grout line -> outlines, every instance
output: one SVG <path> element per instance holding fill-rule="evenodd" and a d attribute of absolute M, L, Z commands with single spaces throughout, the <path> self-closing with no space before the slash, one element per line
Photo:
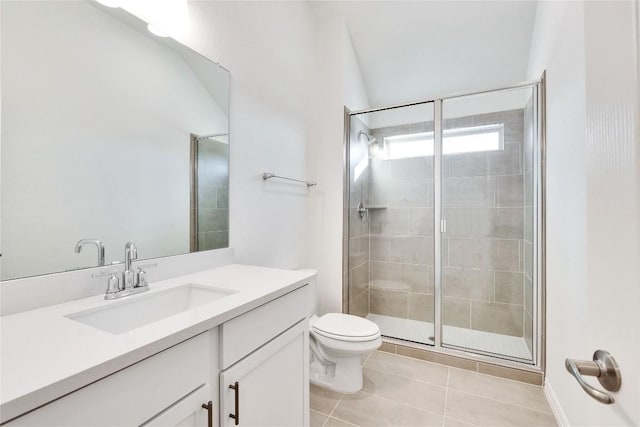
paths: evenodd
<path fill-rule="evenodd" d="M 351 426 L 357 427 L 361 427 L 359 425 L 355 424 L 340 418 L 336 417 L 329 417 L 325 422 L 325 426 L 331 418 L 338 420 L 342 422 Z M 324 427 L 324 425 L 322 426 Z"/>
<path fill-rule="evenodd" d="M 449 385 L 451 370 L 450 366 L 447 371 L 447 383 L 445 391 L 445 400 L 443 412 L 443 427 L 445 422 L 447 411 L 448 393 L 449 389 Z"/>
<path fill-rule="evenodd" d="M 519 242 L 524 240 L 520 238 L 502 237 L 486 236 L 476 235 L 478 236 L 470 235 L 463 235 L 459 236 L 449 236 L 450 239 L 461 240 L 478 240 L 501 241 L 515 241 Z"/>
<path fill-rule="evenodd" d="M 506 401 L 488 397 L 483 395 L 476 394 L 460 390 L 452 389 L 456 392 L 477 397 L 483 399 L 489 400 L 495 402 L 501 403 L 512 406 L 522 409 L 525 409 L 543 414 L 547 414 L 554 415 L 552 411 L 548 412 L 537 409 Z M 547 400 L 545 395 L 545 401 L 549 404 Z M 535 387 L 543 388 L 539 386 L 535 386 Z"/>
<path fill-rule="evenodd" d="M 447 295 L 443 296 L 449 299 L 464 300 L 481 302 L 486 303 L 490 303 L 494 304 L 511 306 L 518 307 L 523 307 L 523 304 L 511 303 L 494 301 L 482 299 L 472 298 L 461 297 L 457 296 Z M 511 336 L 516 337 L 512 335 L 503 334 L 496 332 L 486 331 L 482 331 L 506 336 Z M 417 293 L 424 294 L 421 292 L 414 292 L 408 291 L 413 293 Z M 431 295 L 433 294 L 423 293 L 427 295 Z M 470 329 L 469 327 L 464 329 Z"/>
<path fill-rule="evenodd" d="M 470 206 L 444 206 L 444 209 L 449 210 L 467 210 L 471 208 L 475 210 L 485 209 L 489 210 L 494 209 L 500 209 L 504 210 L 513 209 L 523 209 L 523 206 L 504 206 L 498 207 L 486 206 L 482 206 L 472 205 Z M 432 209 L 432 207 L 423 207 L 420 209 Z M 531 206 L 524 206 L 527 207 L 533 207 Z M 419 206 L 415 208 L 420 208 Z"/>
<path fill-rule="evenodd" d="M 447 251 L 447 258 L 446 267 L 452 266 L 451 265 L 451 258 L 450 254 L 451 242 L 451 237 L 447 237 L 446 241 Z M 444 264 L 440 267 L 444 267 L 445 266 Z"/>
<path fill-rule="evenodd" d="M 518 271 L 524 274 L 524 266 L 523 253 L 524 249 L 520 238 L 518 241 Z M 522 267 L 522 271 L 520 271 L 521 266 Z"/>
<path fill-rule="evenodd" d="M 371 356 L 373 353 L 374 352 L 370 352 L 364 361 L 361 366 L 364 367 L 368 362 L 371 357 Z"/>
<path fill-rule="evenodd" d="M 483 271 L 492 272 L 497 272 L 519 274 L 523 274 L 525 273 L 520 271 L 516 271 L 493 269 L 487 269 L 479 267 L 468 267 L 453 265 L 444 265 L 443 263 L 443 267 L 454 269 L 463 270 Z M 381 261 L 371 260 L 370 263 L 395 264 L 405 265 L 420 266 L 424 266 L 433 267 L 433 264 L 423 263 L 400 262 L 398 261 Z M 361 266 L 365 264 L 370 261 L 367 261 L 349 270 L 350 271 Z M 521 241 L 518 239 L 500 239 L 496 239 L 497 240 L 506 240 Z M 467 240 L 473 239 L 459 238 L 454 239 Z M 449 249 L 446 253 L 449 254 Z M 427 237 L 433 237 L 432 235 Z"/>
<path fill-rule="evenodd" d="M 331 417 L 329 416 L 327 416 L 327 419 L 323 422 L 321 427 L 325 427 L 328 421 Z M 327 414 L 322 414 L 325 415 Z"/>
<path fill-rule="evenodd" d="M 368 260 L 364 262 L 355 266 L 349 268 L 348 272 L 350 272 L 368 263 L 370 261 Z"/>
<path fill-rule="evenodd" d="M 444 417 L 444 415 L 430 410 L 413 406 L 406 403 L 402 401 L 389 398 L 378 394 L 361 391 L 358 393 L 360 393 L 378 398 L 404 406 L 410 408 L 431 414 L 432 414 Z"/>
<path fill-rule="evenodd" d="M 456 418 L 450 417 L 452 416 L 447 416 L 446 418 L 450 419 L 463 424 L 466 425 L 476 427 L 478 426 L 475 424 L 470 423 L 466 421 L 463 421 Z"/>
<path fill-rule="evenodd" d="M 363 290 L 353 296 L 350 296 L 349 301 L 350 302 L 354 301 L 356 299 L 362 295 L 360 294 L 362 294 L 367 291 L 367 289 L 363 289 Z"/>
<path fill-rule="evenodd" d="M 387 354 L 388 354 L 418 362 L 424 363 L 430 365 L 436 365 L 437 367 L 452 368 L 452 366 L 440 363 L 429 361 L 408 356 L 403 355 L 401 354 L 395 353 L 381 352 Z M 398 345 L 403 346 L 402 344 L 395 344 L 396 346 L 396 350 L 397 352 L 397 347 Z M 431 383 L 424 381 L 423 382 L 430 384 L 439 385 L 437 384 Z M 416 349 L 415 350 L 421 351 L 423 350 Z M 455 357 L 460 358 L 456 356 L 451 356 L 451 357 Z M 464 370 L 465 369 L 459 368 L 456 369 L 460 369 Z M 443 386 L 438 385 L 441 387 Z M 382 371 L 385 372 L 387 371 Z M 402 377 L 405 378 L 407 377 Z M 417 380 L 420 381 L 422 380 Z"/>
<path fill-rule="evenodd" d="M 335 411 L 339 405 L 342 401 L 345 395 L 343 392 L 340 398 L 329 415 L 329 417 L 330 419 L 333 415 Z"/>
<path fill-rule="evenodd" d="M 493 271 L 493 302 L 497 302 L 496 297 L 496 271 Z M 523 280 L 524 282 L 524 277 Z"/>
<path fill-rule="evenodd" d="M 383 369 L 370 367 L 371 366 L 366 366 L 367 369 L 379 372 L 385 374 L 404 379 L 412 380 L 420 383 L 438 387 L 446 389 L 447 385 L 438 384 L 421 379 L 416 378 L 403 375 Z M 406 357 L 400 355 L 394 354 L 395 356 Z M 449 368 L 445 365 L 438 365 L 443 366 Z M 411 360 L 417 360 L 416 358 Z M 425 363 L 431 363 L 430 361 Z M 447 380 L 448 382 L 448 375 Z M 425 361 L 420 361 L 423 362 Z M 374 394 L 376 393 L 371 393 Z"/>
<path fill-rule="evenodd" d="M 455 175 L 442 178 L 451 179 L 463 179 L 478 178 L 501 177 L 512 177 L 523 176 L 526 172 L 521 173 L 515 173 L 493 174 L 469 175 Z M 410 179 L 406 179 L 402 180 L 398 179 L 393 179 L 397 181 L 401 181 L 412 180 Z M 507 144 L 520 144 L 518 143 L 504 143 Z M 414 179 L 419 181 L 422 179 Z"/>

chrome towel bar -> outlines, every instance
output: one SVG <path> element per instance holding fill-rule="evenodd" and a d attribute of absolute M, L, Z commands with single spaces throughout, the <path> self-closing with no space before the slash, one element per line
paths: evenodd
<path fill-rule="evenodd" d="M 273 173 L 268 172 L 264 172 L 262 176 L 263 180 L 265 181 L 270 179 L 275 178 L 292 181 L 306 184 L 307 187 L 317 186 L 317 183 L 313 181 L 308 181 L 291 178 L 277 175 Z"/>

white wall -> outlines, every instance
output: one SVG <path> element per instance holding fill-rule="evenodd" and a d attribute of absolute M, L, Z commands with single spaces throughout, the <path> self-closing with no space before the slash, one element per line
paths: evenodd
<path fill-rule="evenodd" d="M 234 248 L 237 262 L 284 268 L 296 268 L 304 266 L 305 254 L 310 243 L 306 237 L 309 199 L 316 189 L 309 190 L 303 185 L 274 180 L 263 182 L 261 178 L 262 171 L 304 179 L 314 179 L 307 166 L 307 149 L 310 133 L 308 125 L 313 85 L 312 77 L 314 23 L 308 4 L 300 2 L 212 2 L 192 1 L 190 5 L 192 31 L 182 41 L 223 65 L 231 72 L 230 215 L 230 246 Z"/>
<path fill-rule="evenodd" d="M 309 250 L 306 261 L 307 265 L 318 270 L 318 313 L 342 312 L 342 262 L 344 151 L 344 107 L 354 110 L 365 108 L 369 106 L 360 71 L 347 27 L 343 19 L 331 17 L 319 19 L 316 40 L 317 61 L 316 66 L 318 84 L 316 88 L 317 101 L 314 107 L 315 119 L 312 125 L 313 135 L 310 139 L 308 162 L 311 175 L 319 182 L 318 186 L 312 193 L 307 229 L 309 237 Z"/>
<path fill-rule="evenodd" d="M 564 358 L 569 357 L 580 345 L 581 336 L 571 333 L 580 329 L 580 324 L 586 304 L 586 294 L 587 272 L 585 268 L 587 258 L 586 207 L 587 203 L 585 137 L 585 101 L 584 29 L 583 8 L 581 2 L 540 2 L 538 8 L 533 38 L 529 72 L 531 78 L 538 76 L 547 68 L 546 110 L 547 159 L 546 252 L 547 328 L 547 380 L 552 386 L 566 412 L 571 412 L 571 397 L 578 393 L 575 382 L 564 369 Z M 563 37 L 549 38 L 548 34 L 557 34 Z"/>
<path fill-rule="evenodd" d="M 345 22 L 342 34 L 342 39 L 345 51 L 343 61 L 343 80 L 342 92 L 344 101 L 344 105 L 352 111 L 367 108 L 371 106 L 365 86 L 361 69 L 357 59 L 356 54 L 348 28 Z"/>
<path fill-rule="evenodd" d="M 85 248 L 81 254 L 74 254 L 74 245 L 81 237 L 102 239 L 107 249 L 107 261 L 121 260 L 124 243 L 130 239 L 138 244 L 141 259 L 189 252 L 189 132 L 201 134 L 226 132 L 227 116 L 180 55 L 87 2 L 3 2 L 2 79 L 4 104 L 2 138 L 2 279 L 13 278 L 96 265 L 95 248 Z"/>
<path fill-rule="evenodd" d="M 552 389 L 562 425 L 637 425 L 640 420 L 639 403 L 638 312 L 640 302 L 638 261 L 640 244 L 638 221 L 638 172 L 640 168 L 638 145 L 638 103 L 637 24 L 632 21 L 633 2 L 539 2 L 529 65 L 530 78 L 534 78 L 547 68 L 547 240 L 546 244 L 547 280 L 547 388 Z M 587 359 L 598 348 L 611 351 L 622 369 L 622 387 L 614 405 L 601 405 L 586 395 L 564 367 L 565 358 Z M 600 387 L 592 377 L 588 382 Z"/>

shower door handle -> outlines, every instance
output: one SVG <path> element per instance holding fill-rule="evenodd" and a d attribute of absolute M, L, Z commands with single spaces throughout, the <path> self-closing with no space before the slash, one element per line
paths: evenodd
<path fill-rule="evenodd" d="M 593 398 L 603 404 L 611 404 L 616 401 L 610 394 L 597 389 L 589 384 L 584 380 L 583 375 L 590 376 L 595 376 L 603 387 L 609 391 L 619 391 L 621 384 L 621 375 L 620 370 L 615 360 L 607 351 L 601 350 L 597 350 L 593 356 L 593 361 L 588 361 L 569 359 L 565 359 L 565 366 L 571 375 L 576 379 L 583 390 Z"/>

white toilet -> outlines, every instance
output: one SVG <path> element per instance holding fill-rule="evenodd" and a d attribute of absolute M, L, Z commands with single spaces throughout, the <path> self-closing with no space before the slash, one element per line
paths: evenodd
<path fill-rule="evenodd" d="M 309 325 L 310 329 L 311 362 L 310 369 L 310 380 L 313 384 L 343 393 L 354 393 L 360 391 L 363 385 L 363 379 L 361 362 L 363 356 L 379 348 L 382 342 L 379 327 L 374 323 L 366 319 L 351 315 L 339 313 L 329 313 L 319 317 L 314 315 L 310 319 Z"/>

